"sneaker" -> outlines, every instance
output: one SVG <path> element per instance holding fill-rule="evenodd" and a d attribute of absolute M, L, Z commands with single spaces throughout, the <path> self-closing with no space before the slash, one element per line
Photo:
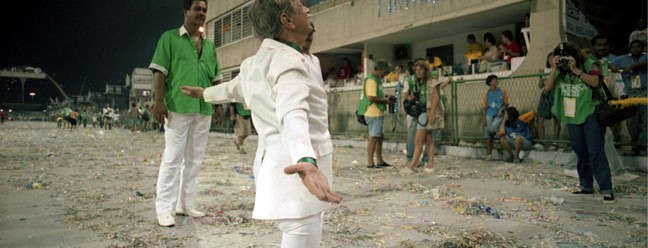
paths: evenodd
<path fill-rule="evenodd" d="M 414 171 L 408 167 L 405 167 L 399 171 L 399 174 L 402 175 L 410 175 L 414 173 Z"/>
<path fill-rule="evenodd" d="M 579 177 L 578 173 L 576 169 L 564 169 L 563 171 L 564 175 L 569 176 L 567 177 L 579 178 Z"/>
<path fill-rule="evenodd" d="M 385 162 L 384 162 L 381 164 L 376 166 L 381 167 L 390 167 L 391 165 Z"/>
<path fill-rule="evenodd" d="M 492 161 L 493 160 L 491 155 L 488 155 L 485 159 L 485 161 Z"/>
<path fill-rule="evenodd" d="M 177 209 L 176 211 L 176 215 L 185 215 L 190 216 L 195 218 L 204 217 L 205 215 L 205 213 L 201 211 L 195 210 L 197 209 L 192 209 L 188 211 L 185 212 L 185 211 L 181 209 Z"/>
<path fill-rule="evenodd" d="M 430 174 L 434 173 L 435 169 L 436 168 L 431 168 L 425 167 L 424 170 L 425 173 L 430 173 Z"/>
<path fill-rule="evenodd" d="M 584 195 L 593 194 L 593 191 L 583 190 L 582 189 L 574 192 L 572 192 L 572 194 L 577 195 Z"/>
<path fill-rule="evenodd" d="M 603 194 L 603 202 L 606 204 L 610 204 L 615 202 L 615 198 L 613 194 Z"/>
<path fill-rule="evenodd" d="M 158 214 L 157 216 L 159 225 L 165 227 L 171 227 L 175 225 L 175 221 L 171 213 L 164 213 L 162 214 Z"/>

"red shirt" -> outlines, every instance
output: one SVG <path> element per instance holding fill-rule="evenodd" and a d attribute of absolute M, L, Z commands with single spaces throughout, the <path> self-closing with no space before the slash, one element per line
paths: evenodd
<path fill-rule="evenodd" d="M 340 80 L 343 80 L 351 77 L 352 69 L 350 66 L 342 66 L 340 69 L 338 76 L 339 81 Z"/>
<path fill-rule="evenodd" d="M 508 44 L 502 44 L 506 51 L 510 50 L 513 52 L 520 54 L 521 52 L 521 48 L 517 42 L 513 41 L 512 43 Z M 511 61 L 512 55 L 506 52 L 504 54 L 509 56 L 506 58 L 505 59 L 509 62 Z"/>

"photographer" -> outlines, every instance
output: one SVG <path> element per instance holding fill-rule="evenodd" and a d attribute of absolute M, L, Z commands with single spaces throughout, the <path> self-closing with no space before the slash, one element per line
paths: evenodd
<path fill-rule="evenodd" d="M 404 97 L 403 106 L 407 115 L 408 123 L 408 131 L 406 147 L 406 156 L 408 163 L 412 161 L 415 147 L 414 140 L 418 124 L 417 123 L 420 113 L 425 112 L 426 82 L 424 79 L 430 75 L 429 73 L 419 74 L 423 72 L 416 73 L 421 69 L 416 69 L 424 65 L 423 69 L 429 72 L 429 67 L 427 67 L 427 63 L 422 59 L 417 59 L 413 67 L 412 76 L 407 79 L 404 85 Z M 428 155 L 425 150 L 423 153 L 422 163 L 426 163 L 428 160 Z"/>
<path fill-rule="evenodd" d="M 415 130 L 414 139 L 414 149 L 410 159 L 409 148 L 408 150 L 408 158 L 409 164 L 401 170 L 401 174 L 410 174 L 414 172 L 414 168 L 423 152 L 424 142 L 428 147 L 426 152 L 428 156 L 434 156 L 428 152 L 432 143 L 432 133 L 428 133 L 428 114 L 426 109 L 428 92 L 427 85 L 430 84 L 437 88 L 437 90 L 431 89 L 431 92 L 435 92 L 436 105 L 439 104 L 440 95 L 438 91 L 439 88 L 437 83 L 432 83 L 437 81 L 430 76 L 428 65 L 423 60 L 415 63 L 414 69 L 415 71 L 415 77 L 412 81 L 413 90 L 409 91 L 405 94 L 408 104 L 404 104 L 407 113 L 413 117 L 414 117 L 412 122 L 410 128 Z M 428 167 L 424 170 L 427 172 L 432 172 L 432 163 L 430 163 L 432 159 L 428 157 L 427 160 L 424 156 L 424 161 L 427 161 Z"/>
<path fill-rule="evenodd" d="M 613 193 L 610 169 L 604 149 L 604 138 L 605 128 L 599 124 L 594 114 L 595 107 L 602 102 L 600 87 L 602 79 L 601 65 L 594 61 L 585 61 L 580 55 L 578 47 L 571 43 L 562 43 L 555 48 L 551 62 L 551 71 L 545 84 L 545 91 L 555 90 L 554 104 L 552 111 L 559 120 L 567 124 L 570 143 L 578 158 L 577 167 L 580 183 L 580 190 L 572 193 L 580 195 L 590 195 L 594 193 L 593 182 L 595 178 L 598 183 L 600 192 L 603 196 L 603 203 L 613 203 L 615 199 Z"/>

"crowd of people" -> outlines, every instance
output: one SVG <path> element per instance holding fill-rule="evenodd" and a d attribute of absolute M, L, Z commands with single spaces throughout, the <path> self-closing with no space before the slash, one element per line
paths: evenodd
<path fill-rule="evenodd" d="M 163 125 L 153 119 L 149 105 L 139 106 L 135 103 L 132 103 L 130 108 L 126 110 L 113 109 L 110 104 L 106 104 L 103 108 L 96 109 L 95 107 L 83 106 L 72 107 L 67 103 L 55 117 L 57 128 L 74 131 L 81 127 L 86 128 L 90 127 L 108 130 L 112 130 L 113 127 L 118 128 L 129 128 L 133 133 L 138 132 L 154 131 L 163 130 Z"/>
<path fill-rule="evenodd" d="M 495 75 L 488 76 L 485 81 L 488 88 L 482 93 L 484 139 L 486 143 L 486 160 L 493 160 L 492 152 L 496 139 L 507 155 L 503 161 L 518 163 L 524 161 L 520 151 L 545 148 L 539 143 L 534 144 L 534 138 L 545 139 L 544 121 L 552 119 L 554 140 L 560 140 L 561 124 L 566 125 L 569 139 L 569 146 L 573 151 L 572 168 L 566 169 L 565 174 L 579 178 L 580 189 L 573 194 L 594 194 L 594 179 L 605 204 L 615 202 L 611 176 L 625 175 L 625 179 L 635 179 L 634 174 L 628 177 L 614 144 L 613 137 L 619 135 L 621 124 L 605 127 L 596 118 L 595 109 L 598 104 L 605 104 L 609 97 L 605 95 L 604 88 L 609 86 L 616 89 L 613 97 L 646 99 L 647 95 L 645 40 L 630 40 L 627 55 L 615 56 L 611 54 L 607 36 L 597 35 L 591 39 L 591 48 L 583 49 L 572 43 L 560 43 L 547 57 L 546 77 L 542 78 L 539 83 L 542 93 L 536 110 L 521 114 L 515 107 L 510 105 L 508 92 L 499 85 L 499 78 Z M 425 145 L 428 151 L 421 164 L 427 164 L 420 170 L 433 173 L 434 138 L 442 124 L 436 125 L 442 119 L 443 104 L 439 100 L 439 93 L 445 84 L 437 82 L 436 75 L 430 72 L 430 60 L 415 62 L 415 74 L 405 78 L 403 94 L 405 98 L 403 105 L 407 114 L 412 116 L 407 139 L 407 163 L 399 173 L 406 175 L 414 173 Z M 381 147 L 382 133 L 383 114 L 393 97 L 382 93 L 382 83 L 397 78 L 392 75 L 384 79 L 373 78 L 384 73 L 382 65 L 387 63 L 380 60 L 376 62 L 375 73 L 363 83 L 363 97 L 360 102 L 359 114 L 364 113 L 368 128 L 367 160 L 369 168 L 380 168 L 388 164 L 382 160 L 381 153 L 375 149 Z M 633 155 L 646 156 L 646 127 L 646 103 L 638 103 L 638 112 L 625 121 L 628 134 L 631 138 Z M 510 34 L 506 30 L 503 34 L 504 45 L 503 56 L 520 56 L 519 52 L 511 42 Z M 471 45 L 466 54 L 467 63 L 476 65 L 483 56 L 475 53 L 476 49 Z M 417 111 L 409 111 L 409 101 L 415 100 L 422 107 Z M 486 33 L 485 40 L 491 50 L 493 36 Z M 475 45 L 474 36 L 468 35 L 468 42 Z M 555 144 L 548 144 L 550 150 L 556 149 Z M 371 104 L 365 107 L 362 101 L 367 101 Z M 615 74 L 618 78 L 609 78 Z"/>

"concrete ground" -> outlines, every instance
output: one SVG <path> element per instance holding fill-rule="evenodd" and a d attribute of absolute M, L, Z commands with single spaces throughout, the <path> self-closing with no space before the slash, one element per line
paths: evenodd
<path fill-rule="evenodd" d="M 562 165 L 567 153 L 532 151 L 521 165 L 481 159 L 484 148 L 444 146 L 441 155 L 435 155 L 435 173 L 420 172 L 406 176 L 399 175 L 398 171 L 406 163 L 401 142 L 385 142 L 384 157 L 393 167 L 378 169 L 366 169 L 365 141 L 360 137 L 334 139 L 334 190 L 343 196 L 345 200 L 325 213 L 322 247 L 648 247 L 648 190 L 645 170 L 646 158 L 624 157 L 626 165 L 637 178 L 629 181 L 618 177 L 612 178 L 617 199 L 614 204 L 604 204 L 599 194 L 576 196 L 569 193 L 578 188 L 578 180 L 564 175 Z M 132 133 L 126 129 L 104 130 L 88 128 L 74 131 L 55 129 L 55 123 L 31 122 L 8 122 L 0 127 L 0 247 L 279 247 L 280 235 L 273 222 L 250 219 L 254 203 L 254 182 L 249 176 L 256 146 L 256 136 L 250 137 L 245 144 L 248 154 L 239 154 L 230 134 L 211 133 L 200 178 L 199 209 L 208 213 L 207 218 L 176 217 L 176 227 L 166 228 L 157 226 L 154 208 L 155 186 L 164 139 L 162 133 L 152 132 Z"/>

